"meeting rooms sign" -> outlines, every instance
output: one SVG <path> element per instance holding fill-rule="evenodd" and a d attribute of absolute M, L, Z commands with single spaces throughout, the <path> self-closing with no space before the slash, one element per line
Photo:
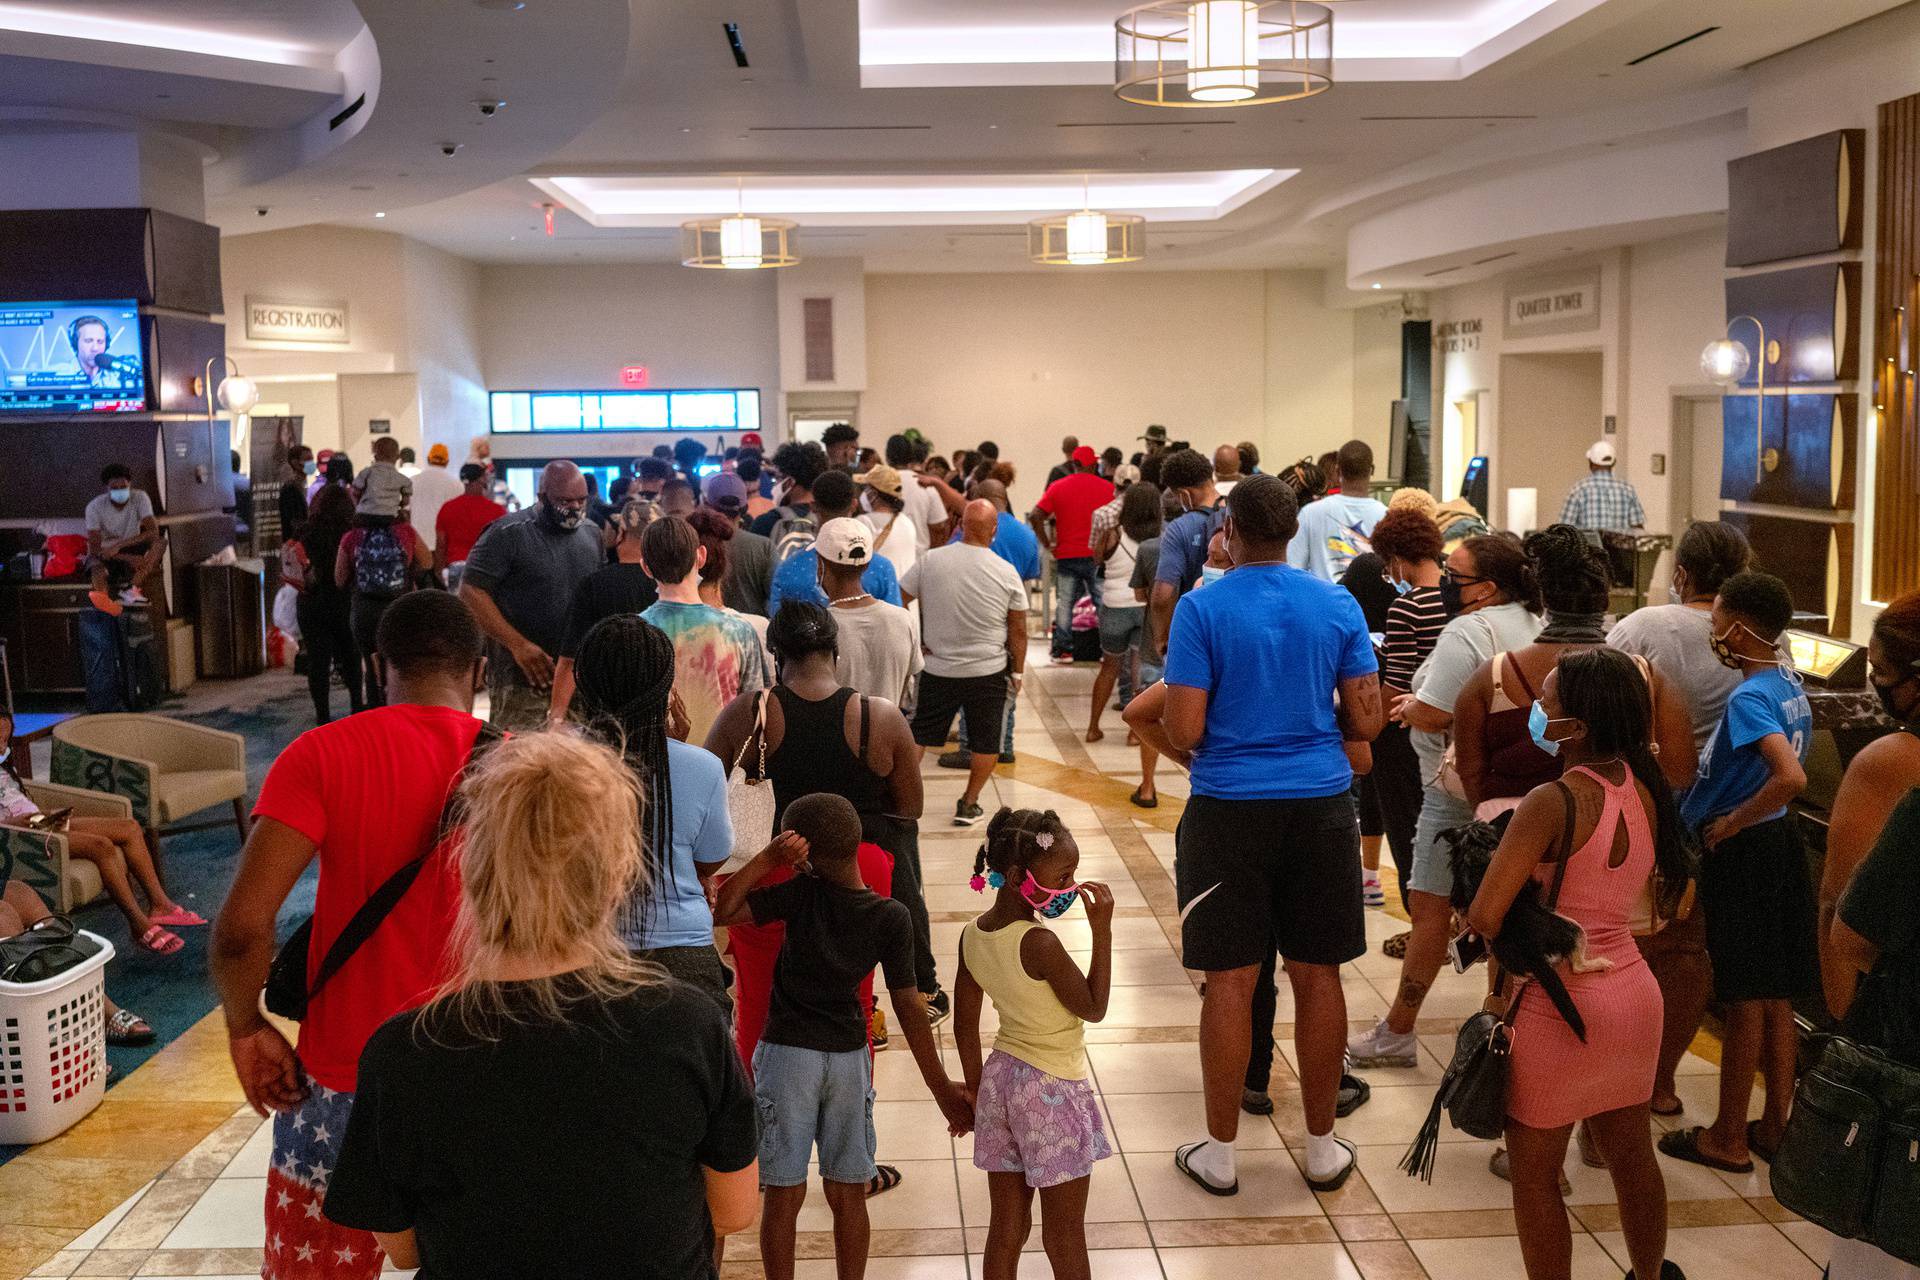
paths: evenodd
<path fill-rule="evenodd" d="M 328 345 L 345 345 L 349 342 L 348 309 L 345 303 L 306 303 L 277 301 L 249 296 L 245 299 L 245 335 L 248 340 Z"/>
<path fill-rule="evenodd" d="M 1596 270 L 1521 281 L 1509 285 L 1506 295 L 1505 335 L 1512 338 L 1539 336 L 1593 330 L 1600 326 L 1600 272 Z"/>

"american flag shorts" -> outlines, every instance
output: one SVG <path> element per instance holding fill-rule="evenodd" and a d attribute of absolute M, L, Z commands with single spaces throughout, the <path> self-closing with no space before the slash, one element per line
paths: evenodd
<path fill-rule="evenodd" d="M 371 1233 L 338 1225 L 325 1218 L 322 1206 L 353 1104 L 354 1094 L 332 1090 L 307 1077 L 308 1097 L 296 1110 L 274 1115 L 271 1163 L 267 1180 L 265 1210 L 266 1239 L 262 1270 L 263 1280 L 375 1280 L 381 1270 L 383 1254 Z"/>

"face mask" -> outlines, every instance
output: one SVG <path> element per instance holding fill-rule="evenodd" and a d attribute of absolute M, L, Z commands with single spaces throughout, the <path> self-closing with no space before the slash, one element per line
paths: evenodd
<path fill-rule="evenodd" d="M 874 509 L 872 494 L 869 492 L 863 492 L 860 498 L 859 506 L 861 511 L 867 513 L 871 513 Z"/>
<path fill-rule="evenodd" d="M 1389 577 L 1387 581 L 1397 595 L 1404 595 L 1410 592 L 1413 588 L 1411 583 L 1403 578 Z"/>
<path fill-rule="evenodd" d="M 1221 580 L 1227 573 L 1227 569 L 1208 565 L 1210 566 L 1203 566 L 1200 586 L 1210 585 Z"/>
<path fill-rule="evenodd" d="M 1443 606 L 1449 618 L 1456 616 L 1463 610 L 1462 589 L 1459 583 L 1450 576 L 1443 574 L 1439 587 Z"/>
<path fill-rule="evenodd" d="M 543 517 L 554 527 L 563 531 L 571 531 L 577 529 L 584 519 L 584 511 L 562 509 L 542 496 L 541 501 Z"/>
<path fill-rule="evenodd" d="M 1916 708 L 1910 706 L 1905 713 L 1896 708 L 1895 692 L 1917 677 L 1911 675 L 1886 686 L 1870 680 L 1868 681 L 1888 717 L 1898 722 L 1905 722 Z M 4 762 L 5 757 L 0 755 L 0 762 Z"/>
<path fill-rule="evenodd" d="M 130 500 L 131 492 L 130 488 L 122 488 L 116 487 L 108 490 L 110 500 L 117 505 L 124 505 Z"/>
<path fill-rule="evenodd" d="M 1020 889 L 1022 897 L 1044 919 L 1055 919 L 1062 915 L 1071 907 L 1078 896 L 1078 884 L 1056 890 L 1039 885 L 1029 871 Z"/>
<path fill-rule="evenodd" d="M 309 459 L 300 464 L 303 474 L 310 476 L 317 474 L 318 466 L 316 461 Z"/>
<path fill-rule="evenodd" d="M 1669 604 L 1684 604 L 1685 600 L 1683 595 L 1676 586 L 1670 585 L 1668 590 Z"/>
<path fill-rule="evenodd" d="M 1779 667 L 1783 665 L 1778 658 L 1767 660 L 1748 658 L 1736 653 L 1728 641 L 1736 629 L 1743 631 L 1757 639 L 1763 639 L 1742 623 L 1736 622 L 1721 635 L 1711 637 L 1711 645 L 1717 658 L 1723 666 L 1735 670 L 1744 670 L 1744 663 L 1751 662 Z"/>
<path fill-rule="evenodd" d="M 1558 757 L 1561 747 L 1561 743 L 1546 736 L 1547 728 L 1553 723 L 1562 722 L 1572 717 L 1549 719 L 1541 703 L 1536 699 L 1533 703 L 1529 714 L 1528 727 L 1532 741 L 1538 748 L 1550 757 Z"/>

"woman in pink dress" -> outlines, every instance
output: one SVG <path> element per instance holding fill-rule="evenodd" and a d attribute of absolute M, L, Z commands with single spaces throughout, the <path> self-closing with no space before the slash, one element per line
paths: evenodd
<path fill-rule="evenodd" d="M 1567 1280 L 1571 1271 L 1571 1235 L 1558 1181 L 1572 1128 L 1585 1119 L 1613 1179 L 1633 1276 L 1680 1280 L 1679 1268 L 1665 1258 L 1667 1201 L 1651 1138 L 1649 1110 L 1661 1037 L 1663 999 L 1631 936 L 1633 919 L 1646 913 L 1652 885 L 1683 891 L 1691 867 L 1672 795 L 1650 750 L 1653 717 L 1649 687 L 1631 658 L 1614 650 L 1598 649 L 1565 654 L 1544 682 L 1530 728 L 1536 744 L 1566 760 L 1564 777 L 1528 792 L 1514 816 L 1467 917 L 1473 931 L 1496 937 L 1514 898 L 1529 877 L 1550 888 L 1561 856 L 1567 859 L 1556 910 L 1585 928 L 1587 958 L 1609 964 L 1561 974 L 1587 1028 L 1583 1044 L 1534 983 L 1522 990 L 1513 1030 L 1507 1127 L 1516 1221 L 1529 1280 Z"/>

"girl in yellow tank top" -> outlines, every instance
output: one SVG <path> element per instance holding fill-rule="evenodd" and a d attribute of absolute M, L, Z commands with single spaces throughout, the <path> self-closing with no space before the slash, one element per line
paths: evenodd
<path fill-rule="evenodd" d="M 991 907 L 962 931 L 953 1025 L 968 1092 L 975 1097 L 974 1164 L 989 1176 L 991 1215 L 983 1269 L 985 1280 L 1013 1280 L 1032 1224 L 1032 1196 L 1037 1189 L 1046 1223 L 1044 1246 L 1057 1280 L 1086 1280 L 1089 1271 L 1083 1220 L 1093 1163 L 1112 1154 L 1086 1070 L 1083 1023 L 1103 1020 L 1109 1000 L 1113 896 L 1104 884 L 1074 881 L 1079 859 L 1077 845 L 1054 813 L 1002 808 L 991 821 L 976 861 L 972 888 L 995 894 Z M 1078 901 L 1084 903 L 1092 933 L 1093 957 L 1084 975 L 1043 921 L 1064 915 Z M 980 1022 L 983 995 L 992 999 L 1000 1023 L 991 1055 L 982 1061 Z"/>

